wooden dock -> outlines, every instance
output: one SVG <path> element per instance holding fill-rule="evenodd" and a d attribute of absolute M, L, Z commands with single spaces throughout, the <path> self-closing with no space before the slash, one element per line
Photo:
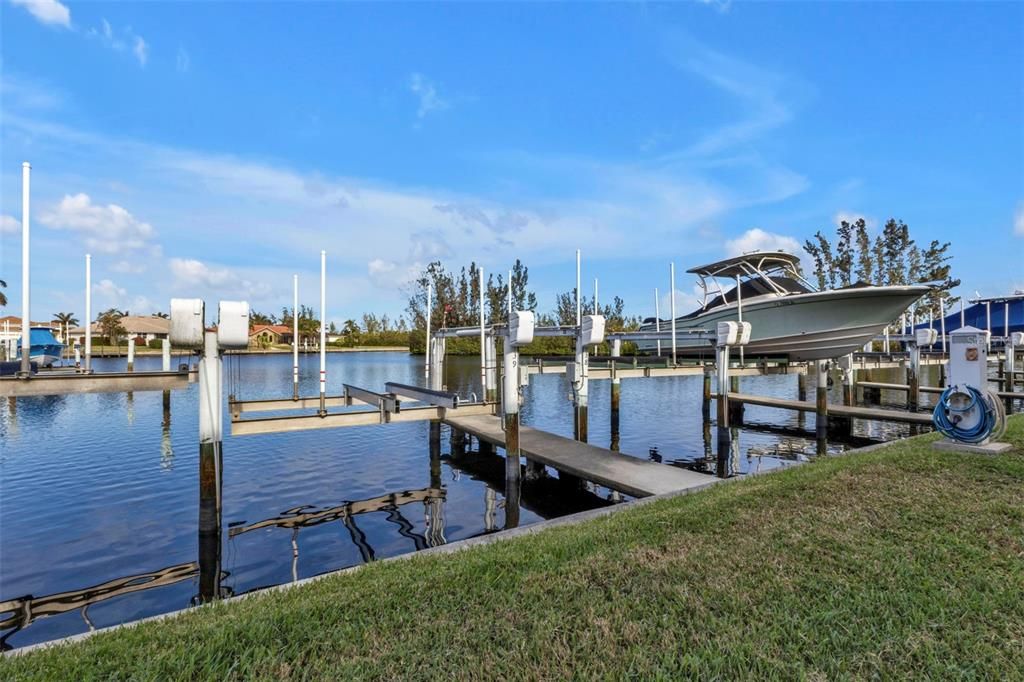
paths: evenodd
<path fill-rule="evenodd" d="M 829 404 L 827 408 L 829 416 L 835 416 L 883 421 L 891 421 L 921 425 L 932 425 L 932 417 L 930 413 L 919 413 L 885 409 Z M 812 402 L 765 397 L 744 394 L 728 393 L 728 401 L 781 409 L 795 410 L 812 413 L 816 412 L 816 404 Z M 713 394 L 712 398 L 718 400 L 718 394 Z"/>
<path fill-rule="evenodd" d="M 909 385 L 901 384 L 878 382 L 866 382 L 858 382 L 855 386 L 866 388 L 874 388 L 884 390 L 900 391 L 905 392 L 910 390 Z M 1001 398 L 1024 400 L 1024 393 L 1020 392 L 996 391 L 996 395 Z M 918 389 L 920 393 L 941 394 L 945 389 L 941 387 L 920 386 Z M 995 381 L 995 379 L 990 380 Z"/>
<path fill-rule="evenodd" d="M 722 479 L 680 468 L 640 459 L 529 427 L 520 425 L 520 449 L 523 456 L 566 473 L 635 497 L 642 497 L 688 489 L 700 488 Z M 445 418 L 444 422 L 453 428 L 470 434 L 483 441 L 499 447 L 505 447 L 505 436 L 499 416 L 455 416 Z"/>
<path fill-rule="evenodd" d="M 68 371 L 41 372 L 28 378 L 10 377 L 0 377 L 0 397 L 21 397 L 85 393 L 157 391 L 186 389 L 191 382 L 196 381 L 196 373 L 184 370 L 167 372 L 158 371 L 144 372 L 110 372 L 86 374 Z"/>

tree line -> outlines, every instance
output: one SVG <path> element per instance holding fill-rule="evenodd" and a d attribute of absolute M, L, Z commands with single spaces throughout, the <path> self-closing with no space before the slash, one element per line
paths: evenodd
<path fill-rule="evenodd" d="M 820 231 L 804 243 L 804 249 L 811 257 L 814 264 L 813 274 L 820 289 L 831 289 L 864 284 L 881 286 L 932 283 L 936 285 L 917 306 L 918 319 L 926 319 L 929 313 L 936 318 L 940 316 L 940 300 L 947 311 L 961 298 L 950 295 L 950 290 L 960 285 L 961 280 L 951 277 L 951 254 L 947 253 L 951 243 L 932 239 L 926 247 L 921 247 L 911 238 L 909 227 L 901 220 L 889 218 L 879 234 L 872 240 L 865 219 L 861 218 L 853 222 L 842 220 L 832 241 Z"/>

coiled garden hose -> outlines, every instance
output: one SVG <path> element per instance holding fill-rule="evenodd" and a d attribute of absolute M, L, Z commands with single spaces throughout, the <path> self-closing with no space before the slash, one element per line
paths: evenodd
<path fill-rule="evenodd" d="M 997 439 L 1004 434 L 1006 426 L 1006 416 L 1002 403 L 995 394 L 989 390 L 967 386 L 949 386 L 942 394 L 933 411 L 933 422 L 937 430 L 949 439 L 967 443 L 980 443 L 990 438 Z M 972 428 L 961 428 L 957 416 L 976 408 L 982 410 L 982 417 Z M 966 406 L 958 407 L 952 405 L 951 398 L 956 395 L 967 395 L 971 400 Z"/>

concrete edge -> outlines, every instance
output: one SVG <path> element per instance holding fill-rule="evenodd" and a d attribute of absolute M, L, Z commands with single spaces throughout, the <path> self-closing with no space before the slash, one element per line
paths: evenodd
<path fill-rule="evenodd" d="M 703 491 L 715 485 L 748 480 L 752 478 L 790 470 L 795 467 L 777 467 L 769 470 L 751 472 L 726 479 L 718 479 L 710 475 L 707 483 L 698 486 L 632 500 L 611 506 L 598 508 L 543 521 L 529 525 L 465 539 L 439 546 L 380 559 L 369 564 L 360 564 L 306 578 L 293 582 L 273 586 L 199 606 L 181 609 L 62 638 L 30 645 L 0 653 L 0 658 L 23 655 L 40 650 L 79 643 L 96 635 L 132 628 L 145 623 L 158 622 L 198 611 L 204 608 L 225 605 L 252 598 L 289 590 L 329 578 L 354 572 L 370 566 L 440 554 L 451 554 L 542 532 L 553 528 L 575 525 L 630 509 Z M 906 440 L 883 442 L 834 454 L 828 457 L 843 456 L 873 452 Z M 808 462 L 797 465 L 812 464 Z"/>

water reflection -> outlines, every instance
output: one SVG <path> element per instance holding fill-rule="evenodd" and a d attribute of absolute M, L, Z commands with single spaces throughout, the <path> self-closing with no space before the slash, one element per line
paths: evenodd
<path fill-rule="evenodd" d="M 81 609 L 81 616 L 90 631 L 96 629 L 88 616 L 87 610 L 90 605 L 132 593 L 170 585 L 197 577 L 200 569 L 196 561 L 169 566 L 155 571 L 118 578 L 85 588 L 38 597 L 29 595 L 0 602 L 0 630 L 8 630 L 0 636 L 0 650 L 8 650 L 12 648 L 6 641 L 14 634 L 37 620 Z"/>

